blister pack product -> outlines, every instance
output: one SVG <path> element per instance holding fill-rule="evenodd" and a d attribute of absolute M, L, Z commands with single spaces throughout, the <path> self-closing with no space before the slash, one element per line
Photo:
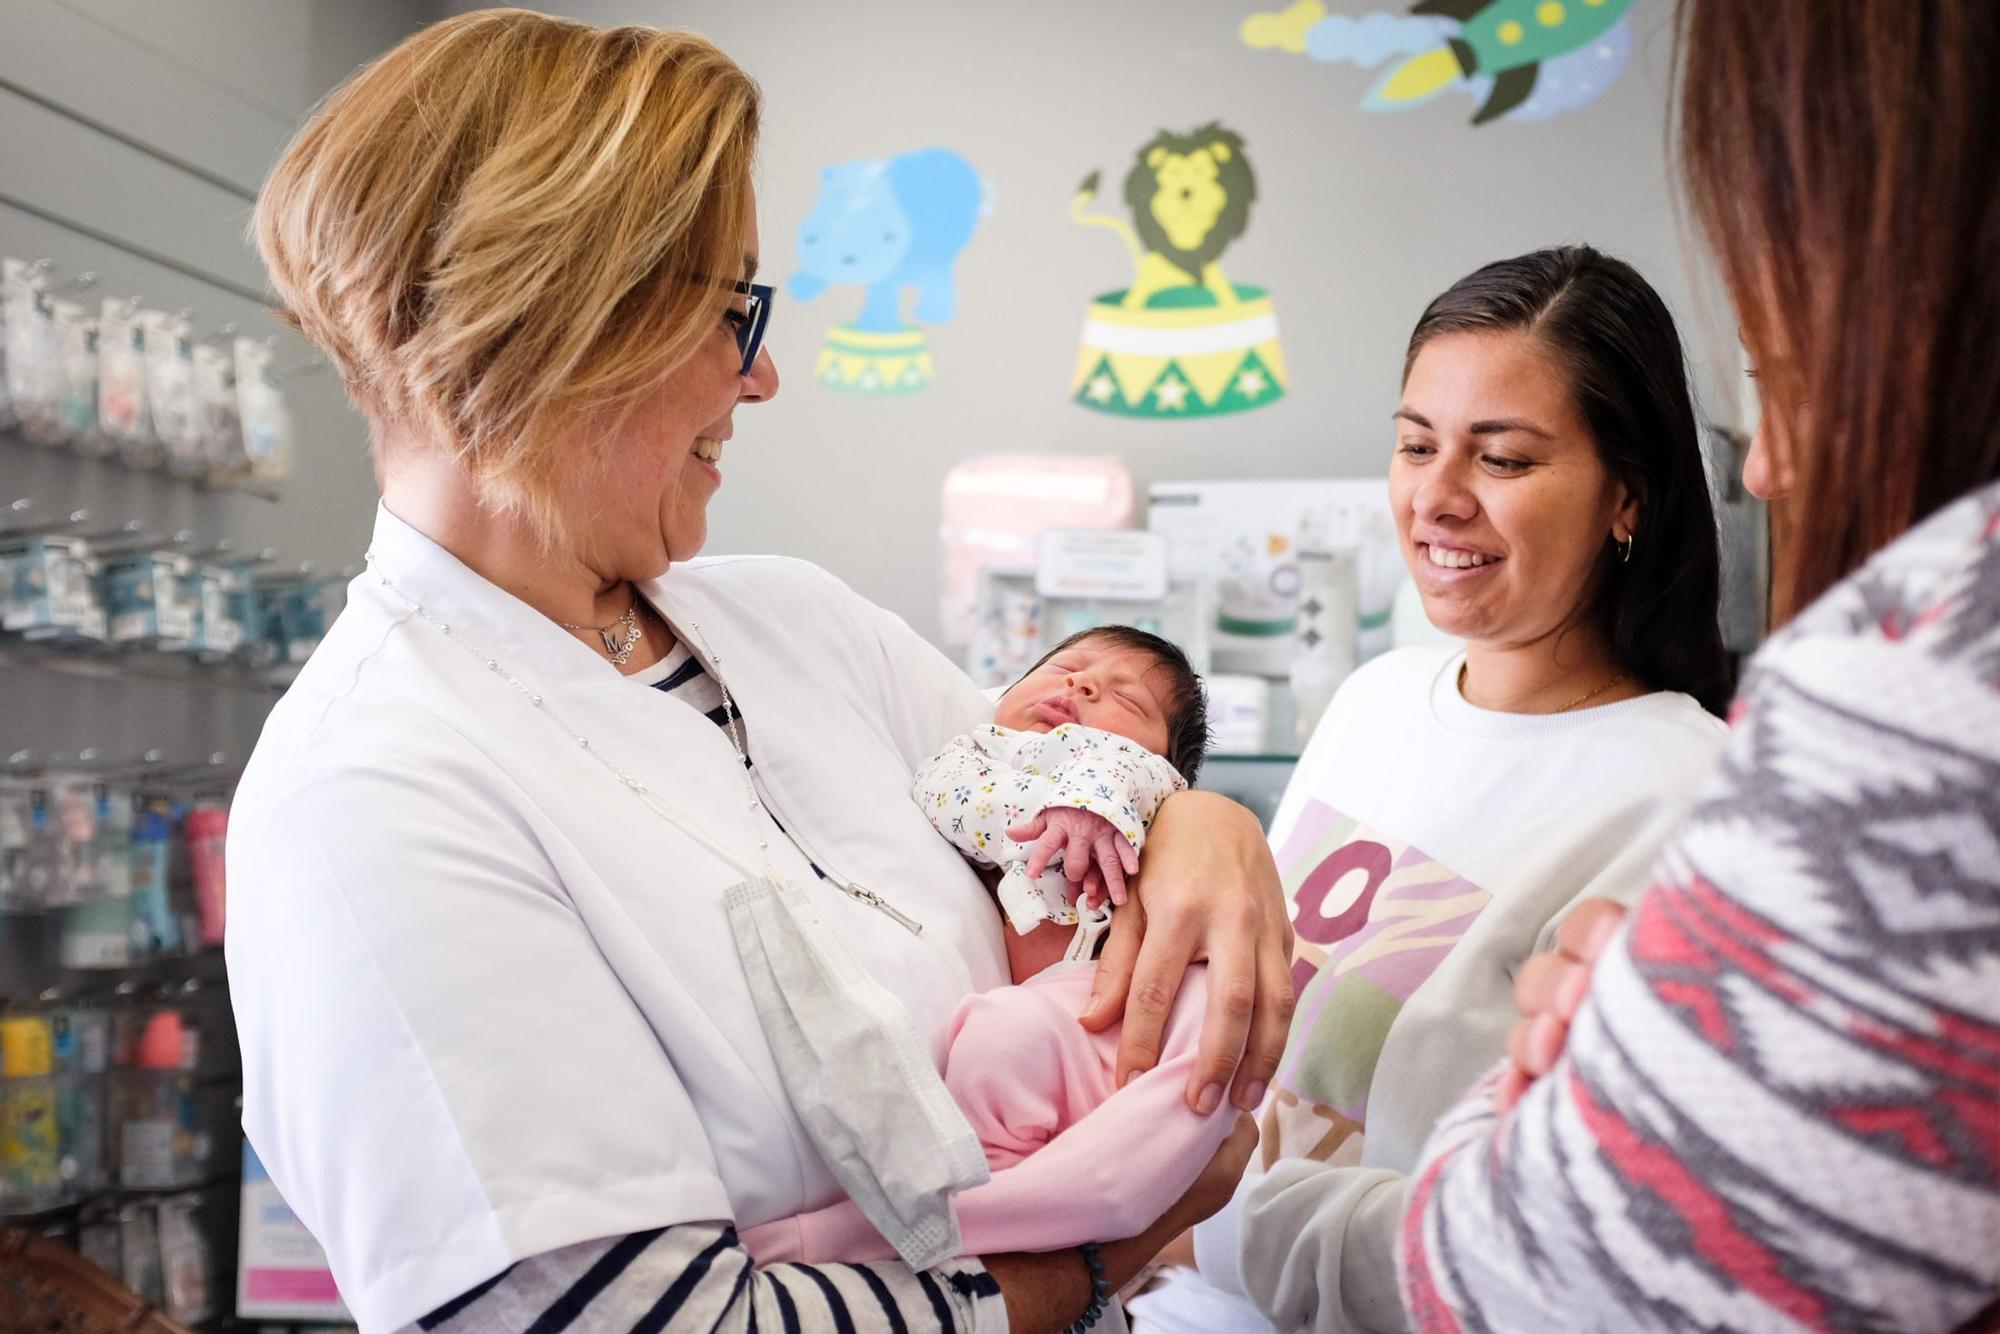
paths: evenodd
<path fill-rule="evenodd" d="M 213 1312 L 212 1263 L 209 1247 L 196 1222 L 197 1197 L 190 1193 L 163 1198 L 158 1204 L 158 1236 L 160 1248 L 163 1290 L 162 1306 L 169 1318 L 191 1325 L 206 1319 Z"/>
<path fill-rule="evenodd" d="M 290 474 L 292 449 L 292 421 L 284 396 L 273 372 L 273 348 L 266 342 L 246 337 L 234 339 L 235 369 L 241 434 L 246 461 L 255 480 L 273 485 Z"/>
<path fill-rule="evenodd" d="M 60 366 L 51 304 L 44 279 L 34 265 L 10 257 L 0 262 L 0 323 L 4 323 L 6 395 L 12 417 L 22 433 L 45 443 L 59 438 Z"/>
<path fill-rule="evenodd" d="M 243 438 L 233 350 L 206 343 L 196 343 L 193 348 L 193 367 L 196 426 L 211 473 L 232 476 L 246 472 L 248 465 Z"/>
<path fill-rule="evenodd" d="M 167 469 L 181 475 L 198 476 L 208 471 L 208 461 L 196 415 L 192 331 L 185 316 L 150 309 L 143 314 L 147 401 L 151 411 L 154 431 L 165 453 Z"/>
<path fill-rule="evenodd" d="M 74 301 L 58 300 L 53 303 L 53 317 L 61 371 L 62 394 L 57 413 L 60 437 L 77 453 L 92 455 L 105 453 L 108 445 L 98 427 L 99 321 L 97 313 Z"/>
<path fill-rule="evenodd" d="M 33 834 L 33 797 L 31 789 L 24 780 L 0 776 L 0 909 L 23 910 L 38 907 L 31 884 L 30 851 Z"/>
<path fill-rule="evenodd" d="M 6 334 L 6 310 L 4 298 L 4 285 L 0 285 L 0 430 L 7 430 L 15 426 L 17 421 L 9 388 L 7 339 Z M 0 257 L 0 274 L 4 274 L 8 267 L 18 262 L 11 257 Z"/>
<path fill-rule="evenodd" d="M 134 303 L 107 297 L 100 306 L 98 398 L 99 429 L 109 446 L 127 462 L 136 466 L 153 466 L 160 461 L 159 443 L 153 432 L 147 394 L 144 327 Z"/>

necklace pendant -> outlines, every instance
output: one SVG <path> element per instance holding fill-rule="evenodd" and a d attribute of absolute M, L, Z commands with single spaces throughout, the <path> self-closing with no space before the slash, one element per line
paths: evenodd
<path fill-rule="evenodd" d="M 598 628 L 606 654 L 615 658 L 620 649 L 618 627 L 615 622 L 612 626 Z"/>

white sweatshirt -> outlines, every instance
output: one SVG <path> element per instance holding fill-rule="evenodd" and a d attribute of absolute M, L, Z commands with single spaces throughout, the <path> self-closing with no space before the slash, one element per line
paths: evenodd
<path fill-rule="evenodd" d="M 1286 1053 L 1262 1114 L 1263 1148 L 1232 1205 L 1196 1230 L 1196 1251 L 1203 1280 L 1249 1297 L 1281 1330 L 1392 1330 L 1404 1325 L 1393 1256 L 1408 1172 L 1438 1117 L 1501 1056 L 1513 1017 L 1513 973 L 1530 954 L 1548 948 L 1565 909 L 1584 896 L 1632 900 L 1643 888 L 1660 846 L 1720 752 L 1725 728 L 1688 696 L 1666 692 L 1550 716 L 1494 713 L 1467 704 L 1455 686 L 1462 656 L 1454 647 L 1430 647 L 1395 652 L 1366 665 L 1344 684 L 1306 749 L 1272 826 L 1272 846 L 1293 905 L 1299 948 L 1293 979 L 1301 995 Z M 1265 1329 L 1251 1309 L 1180 1283 L 1136 1307 L 1144 1329 Z"/>

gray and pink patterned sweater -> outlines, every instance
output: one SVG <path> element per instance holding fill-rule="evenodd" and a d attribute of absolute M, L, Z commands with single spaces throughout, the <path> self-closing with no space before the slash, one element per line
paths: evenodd
<path fill-rule="evenodd" d="M 1563 1059 L 1507 1117 L 1493 1115 L 1489 1078 L 1440 1123 L 1426 1149 L 1405 1219 L 1399 1259 L 1410 1318 L 1423 1330 L 1938 1330 L 2000 1327 L 2000 766 L 2000 485 L 1988 485 L 1924 522 L 1819 601 L 1761 650 L 1745 683 L 1724 765 L 1666 852 L 1657 880 L 1601 962 Z"/>

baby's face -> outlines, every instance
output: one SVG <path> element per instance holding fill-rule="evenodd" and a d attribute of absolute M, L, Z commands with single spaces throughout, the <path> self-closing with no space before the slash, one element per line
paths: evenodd
<path fill-rule="evenodd" d="M 1121 736 L 1159 755 L 1167 746 L 1166 713 L 1155 683 L 1162 670 L 1153 656 L 1141 650 L 1088 639 L 1053 656 L 1008 691 L 999 701 L 994 721 L 1005 728 L 1046 733 L 1063 724 L 1073 722 Z"/>

